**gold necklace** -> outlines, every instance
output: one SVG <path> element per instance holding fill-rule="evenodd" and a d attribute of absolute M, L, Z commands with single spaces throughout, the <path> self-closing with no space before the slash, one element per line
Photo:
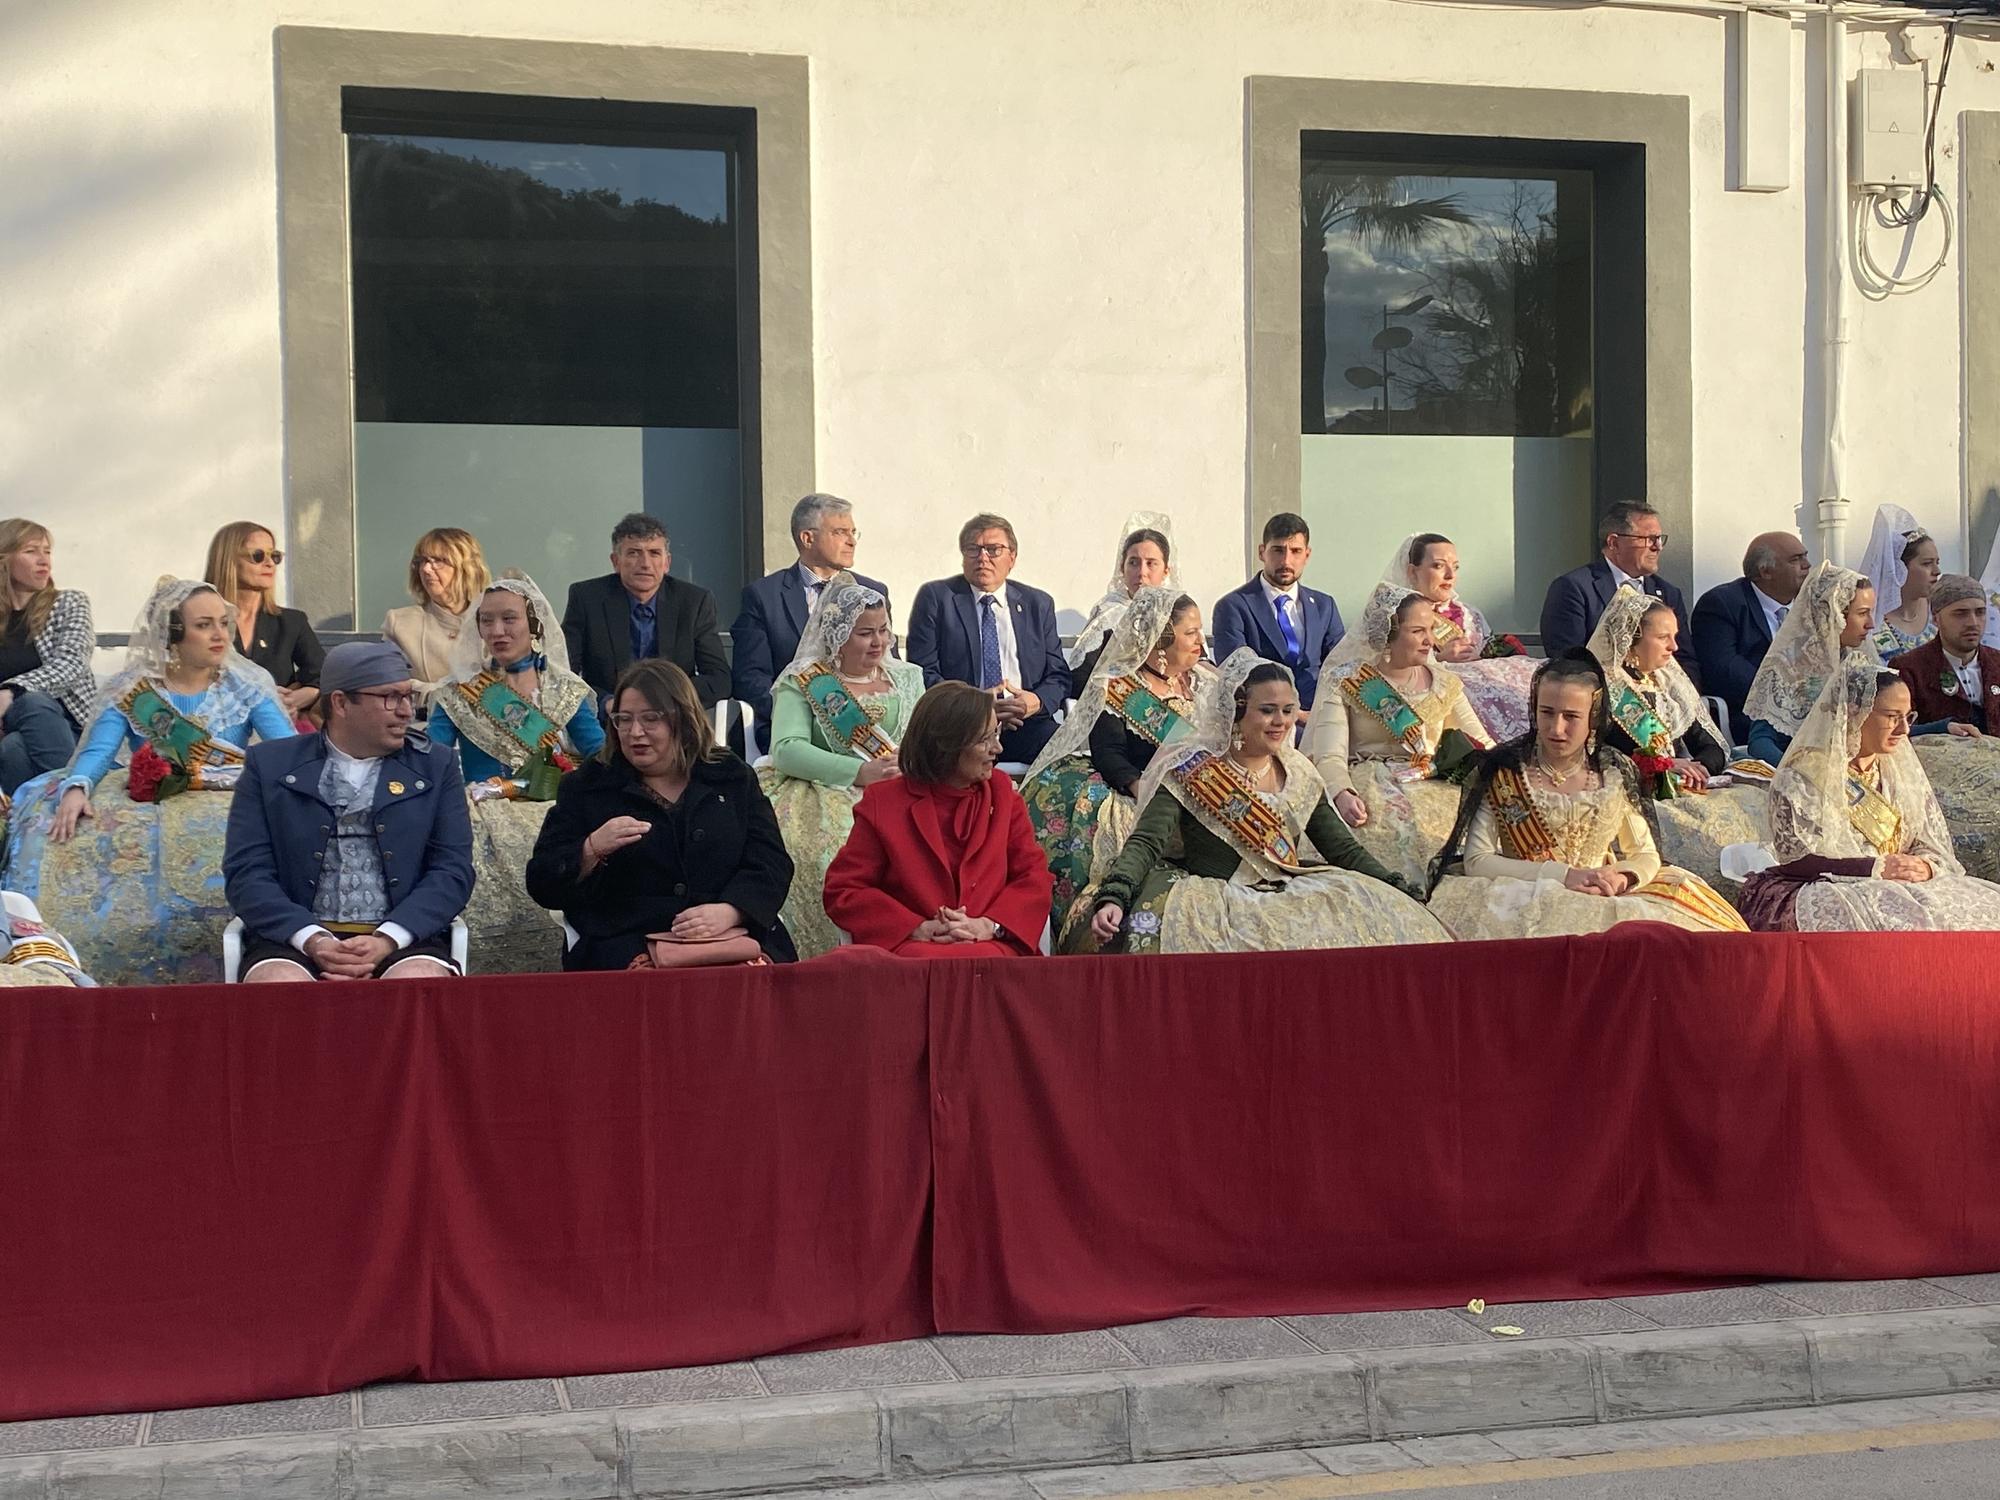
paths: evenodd
<path fill-rule="evenodd" d="M 1541 750 L 1537 746 L 1536 755 L 1536 766 L 1553 787 L 1561 788 L 1583 767 L 1584 761 L 1580 756 L 1577 763 L 1559 773 L 1549 765 Z"/>
<path fill-rule="evenodd" d="M 1275 757 L 1268 758 L 1263 769 L 1254 772 L 1232 753 L 1225 757 L 1248 777 L 1252 780 L 1254 786 L 1259 790 L 1265 790 L 1264 782 L 1268 779 L 1275 783 L 1276 763 Z"/>

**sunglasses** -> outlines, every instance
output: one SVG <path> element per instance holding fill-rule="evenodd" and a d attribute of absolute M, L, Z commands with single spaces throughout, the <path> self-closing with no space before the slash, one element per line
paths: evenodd
<path fill-rule="evenodd" d="M 253 564 L 261 565 L 268 561 L 274 565 L 282 563 L 286 554 L 280 549 L 272 549 L 268 551 L 259 548 L 248 551 L 245 555 Z"/>

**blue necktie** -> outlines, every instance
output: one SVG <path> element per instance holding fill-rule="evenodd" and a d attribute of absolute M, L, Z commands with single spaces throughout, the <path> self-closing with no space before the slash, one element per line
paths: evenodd
<path fill-rule="evenodd" d="M 1302 660 L 1302 650 L 1297 632 L 1291 621 L 1288 607 L 1292 601 L 1287 595 L 1279 594 L 1273 598 L 1279 627 L 1286 649 L 1288 660 L 1295 665 Z"/>
<path fill-rule="evenodd" d="M 981 631 L 980 686 L 989 689 L 1000 685 L 1002 681 L 1002 659 L 997 627 L 997 599 L 992 595 L 982 595 L 979 601 L 981 612 Z"/>
<path fill-rule="evenodd" d="M 634 660 L 643 660 L 653 655 L 655 610 L 655 605 L 634 603 L 630 612 L 630 636 Z"/>

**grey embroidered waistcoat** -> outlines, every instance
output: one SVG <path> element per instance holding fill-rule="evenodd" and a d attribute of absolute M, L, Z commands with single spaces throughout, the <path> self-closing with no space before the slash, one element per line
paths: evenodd
<path fill-rule="evenodd" d="M 373 804 L 382 764 L 379 759 L 370 761 L 359 785 L 351 789 L 330 756 L 322 771 L 319 789 L 321 798 L 337 814 L 333 834 L 328 841 L 313 905 L 314 915 L 324 922 L 377 923 L 386 918 L 389 909 L 385 871 L 373 824 Z"/>

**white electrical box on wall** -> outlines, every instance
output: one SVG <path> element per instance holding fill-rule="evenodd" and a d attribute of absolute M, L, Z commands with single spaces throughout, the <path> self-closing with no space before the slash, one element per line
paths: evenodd
<path fill-rule="evenodd" d="M 1916 69 L 1860 69 L 1850 86 L 1849 178 L 1852 186 L 1874 189 L 1922 187 L 1924 179 L 1925 85 L 1923 73 Z"/>

